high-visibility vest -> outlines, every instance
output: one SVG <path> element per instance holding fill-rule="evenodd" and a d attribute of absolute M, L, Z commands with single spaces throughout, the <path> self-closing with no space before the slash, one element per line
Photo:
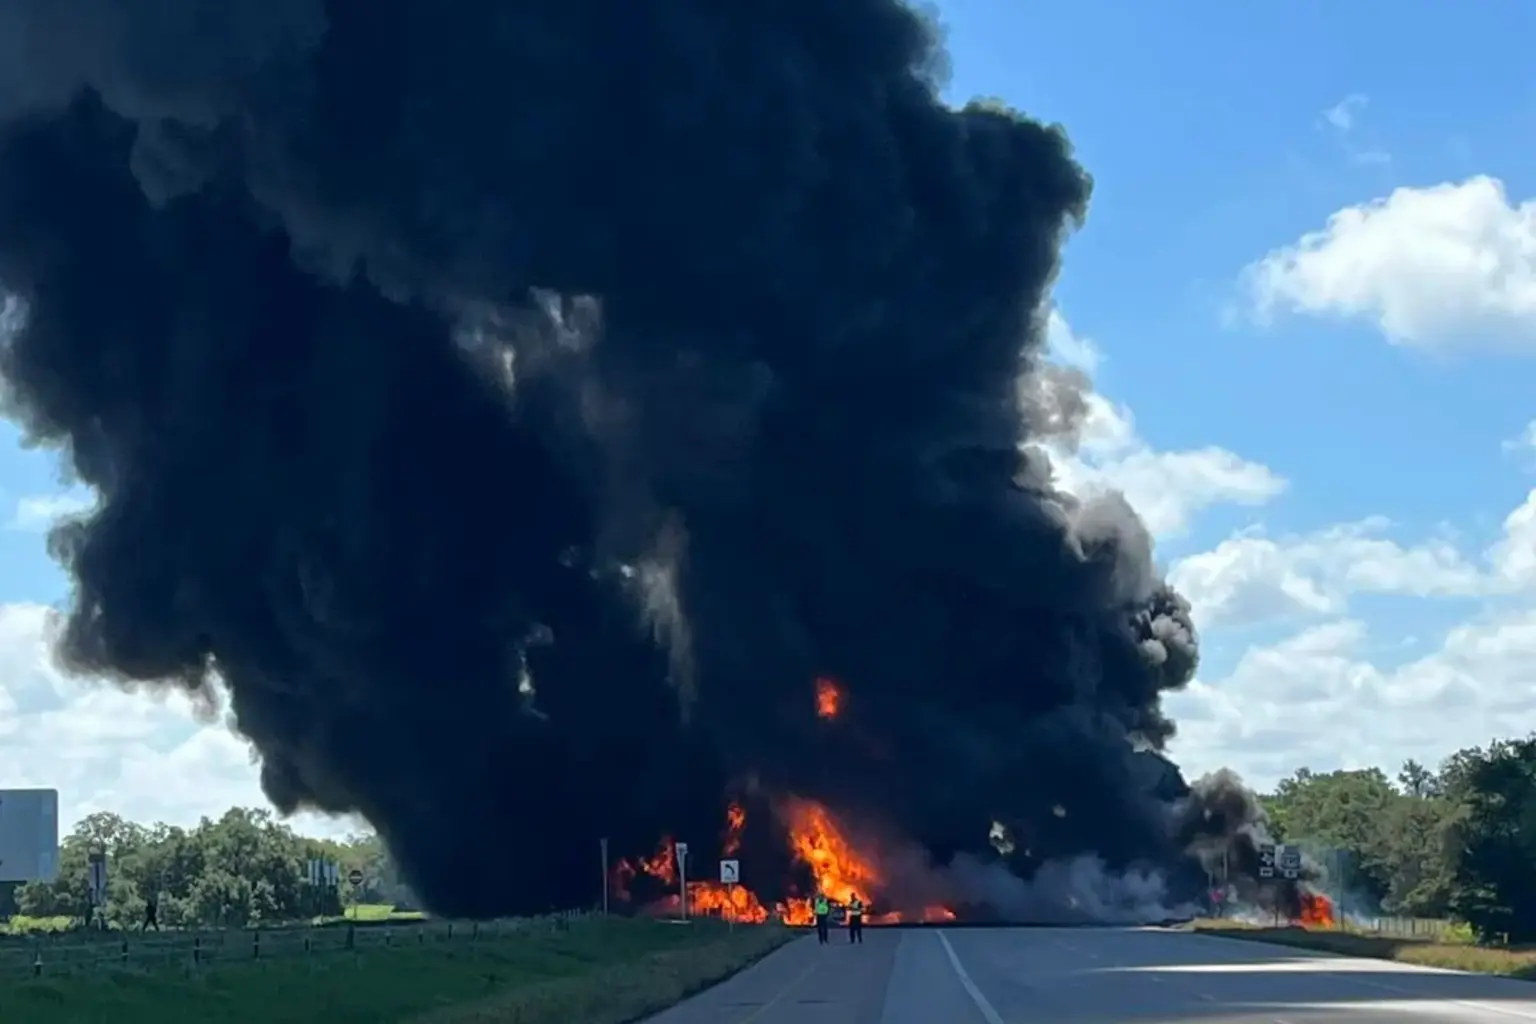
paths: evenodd
<path fill-rule="evenodd" d="M 849 906 L 849 913 L 854 917 L 862 916 L 864 912 L 864 904 L 860 899 L 854 899 Z"/>
<path fill-rule="evenodd" d="M 828 901 L 824 898 L 817 898 L 815 902 L 815 913 L 819 916 L 826 916 L 829 912 L 829 906 Z"/>

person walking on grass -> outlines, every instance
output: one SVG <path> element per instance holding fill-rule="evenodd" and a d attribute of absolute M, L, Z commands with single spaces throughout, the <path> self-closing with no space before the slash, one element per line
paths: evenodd
<path fill-rule="evenodd" d="M 814 911 L 817 934 L 819 944 L 827 944 L 829 940 L 829 926 L 830 906 L 826 895 L 818 891 L 814 900 Z"/>

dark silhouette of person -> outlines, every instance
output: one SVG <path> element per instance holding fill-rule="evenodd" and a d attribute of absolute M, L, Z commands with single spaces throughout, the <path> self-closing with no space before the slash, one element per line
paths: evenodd
<path fill-rule="evenodd" d="M 146 901 L 145 916 L 140 928 L 141 933 L 151 927 L 157 932 L 161 930 L 158 921 L 158 898 L 157 894 L 151 894 Z"/>

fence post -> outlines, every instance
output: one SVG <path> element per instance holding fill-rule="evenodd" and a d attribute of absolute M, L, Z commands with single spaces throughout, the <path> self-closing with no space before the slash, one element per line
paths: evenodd
<path fill-rule="evenodd" d="M 200 966 L 201 960 L 201 935 L 194 936 L 193 951 L 193 961 L 194 967 Z"/>
<path fill-rule="evenodd" d="M 260 935 L 261 933 L 260 928 L 253 930 L 253 959 L 260 959 Z"/>

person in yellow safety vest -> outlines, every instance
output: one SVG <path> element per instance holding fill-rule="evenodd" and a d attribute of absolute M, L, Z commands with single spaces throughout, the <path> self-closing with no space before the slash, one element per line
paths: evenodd
<path fill-rule="evenodd" d="M 850 901 L 847 907 L 849 938 L 850 943 L 856 942 L 862 945 L 863 937 L 863 923 L 865 907 L 863 902 L 856 893 L 851 895 Z"/>
<path fill-rule="evenodd" d="M 827 897 L 823 894 L 818 892 L 814 900 L 814 913 L 819 944 L 827 944 L 829 940 L 829 924 L 830 906 Z"/>

